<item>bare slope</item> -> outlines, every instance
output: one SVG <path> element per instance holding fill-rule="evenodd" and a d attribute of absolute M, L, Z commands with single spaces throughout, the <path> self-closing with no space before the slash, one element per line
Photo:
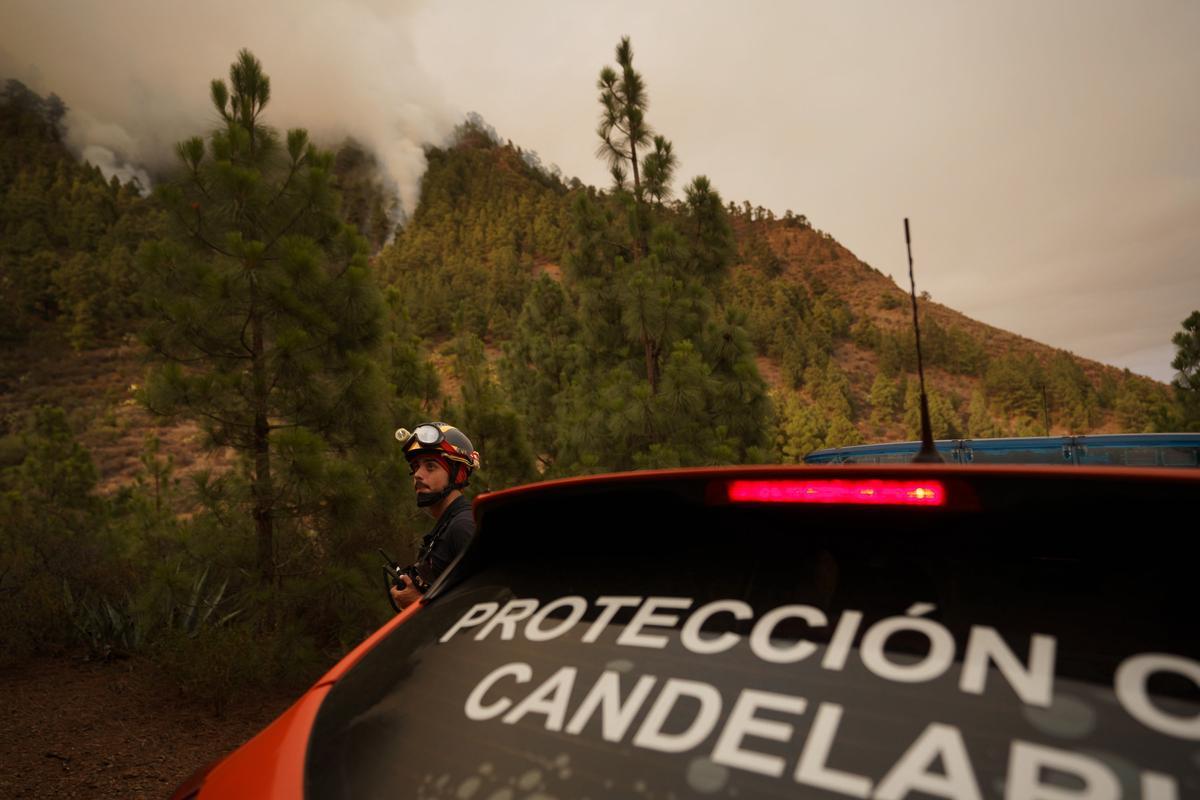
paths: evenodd
<path fill-rule="evenodd" d="M 912 316 L 909 292 L 890 277 L 866 264 L 827 233 L 805 225 L 788 224 L 783 220 L 755 218 L 740 213 L 733 221 L 740 244 L 754 238 L 764 240 L 780 263 L 782 275 L 813 290 L 825 288 L 845 302 L 856 321 L 868 320 L 880 330 L 908 336 L 912 329 Z M 1008 355 L 1031 356 L 1045 367 L 1056 357 L 1066 355 L 1077 364 L 1094 387 L 1106 379 L 1115 383 L 1126 378 L 1122 370 L 981 322 L 930 298 L 918 301 L 922 320 L 931 320 L 944 329 L 963 332 L 982 345 L 989 361 Z M 857 406 L 868 410 L 870 389 L 880 367 L 880 354 L 853 341 L 841 341 L 836 346 L 835 359 L 850 382 Z M 964 417 L 972 392 L 983 387 L 983 375 L 957 374 L 936 366 L 927 365 L 925 374 L 931 388 L 947 396 Z M 1052 419 L 1051 434 L 1118 432 L 1124 430 L 1118 414 L 1104 409 L 1097 424 L 1073 429 Z M 864 412 L 855 423 L 865 440 L 905 439 L 910 435 L 899 421 L 884 427 L 872 425 Z M 793 391 L 787 387 L 779 364 L 762 354 L 757 361 L 762 375 L 776 392 L 783 394 Z M 743 261 L 734 268 L 762 277 L 762 268 Z M 801 388 L 797 393 L 808 399 L 808 392 Z"/>

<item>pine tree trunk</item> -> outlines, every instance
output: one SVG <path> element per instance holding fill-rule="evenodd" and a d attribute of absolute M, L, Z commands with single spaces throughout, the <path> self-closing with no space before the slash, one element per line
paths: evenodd
<path fill-rule="evenodd" d="M 257 560 L 260 574 L 265 583 L 271 583 L 274 578 L 273 527 L 273 491 L 269 443 L 268 392 L 264 360 L 265 354 L 262 312 L 257 306 L 257 288 L 254 282 L 255 276 L 251 273 L 252 341 L 253 397 L 253 443 L 254 469 L 252 479 L 253 513 L 256 528 L 257 550 Z"/>
<path fill-rule="evenodd" d="M 630 149 L 635 198 L 640 205 L 642 199 L 642 195 L 639 174 L 638 160 L 636 150 L 636 145 L 632 140 L 632 136 L 630 136 Z"/>
<path fill-rule="evenodd" d="M 644 249 L 642 240 L 641 227 L 641 215 L 642 197 L 636 148 L 631 135 L 630 140 L 630 149 L 635 201 L 634 210 L 634 258 L 639 260 Z"/>
<path fill-rule="evenodd" d="M 658 381 L 656 347 L 650 337 L 643 332 L 643 342 L 647 379 L 649 383 L 653 394 L 657 394 L 657 387 Z"/>

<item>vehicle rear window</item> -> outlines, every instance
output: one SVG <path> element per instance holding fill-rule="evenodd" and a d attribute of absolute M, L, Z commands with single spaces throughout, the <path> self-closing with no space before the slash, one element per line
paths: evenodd
<path fill-rule="evenodd" d="M 704 505 L 698 494 L 621 488 L 511 503 L 487 515 L 458 580 L 363 658 L 331 691 L 317 718 L 307 764 L 307 795 L 314 798 L 381 795 L 449 798 L 778 796 L 1007 798 L 1132 797 L 1161 800 L 1200 796 L 1200 671 L 1194 537 L 1153 521 L 1186 505 L 1180 495 L 1092 488 L 1061 481 L 1058 489 L 1029 483 L 995 487 L 984 505 L 1003 500 L 1004 511 Z"/>

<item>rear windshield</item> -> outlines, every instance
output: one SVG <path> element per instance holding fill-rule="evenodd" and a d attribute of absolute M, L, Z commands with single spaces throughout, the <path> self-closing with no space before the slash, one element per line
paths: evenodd
<path fill-rule="evenodd" d="M 704 506 L 694 494 L 616 489 L 507 505 L 488 515 L 458 580 L 360 661 L 331 691 L 317 718 L 307 762 L 308 797 L 404 796 L 457 798 L 616 797 L 1102 798 L 1165 800 L 1200 796 L 1200 652 L 1194 535 L 1188 526 L 1164 522 L 1192 502 L 1182 495 L 1122 497 L 1117 489 L 1080 491 L 1066 481 L 1058 491 L 1014 485 L 996 489 L 1009 511 L 984 513 L 915 509 Z"/>

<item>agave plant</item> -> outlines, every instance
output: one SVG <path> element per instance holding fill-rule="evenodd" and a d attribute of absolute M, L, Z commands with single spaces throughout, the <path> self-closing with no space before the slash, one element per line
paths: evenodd
<path fill-rule="evenodd" d="M 144 613 L 140 612 L 128 596 L 119 607 L 105 598 L 76 600 L 68 584 L 64 580 L 64 604 L 69 618 L 80 640 L 87 646 L 90 658 L 105 660 L 127 657 L 144 646 L 150 626 Z"/>
<path fill-rule="evenodd" d="M 221 607 L 229 581 L 228 576 L 216 588 L 206 592 L 210 568 L 206 567 L 193 582 L 188 601 L 182 605 L 176 605 L 174 597 L 170 597 L 167 613 L 167 623 L 169 627 L 194 637 L 206 626 L 221 627 L 239 615 L 243 609 L 237 608 L 222 614 L 217 613 Z"/>

